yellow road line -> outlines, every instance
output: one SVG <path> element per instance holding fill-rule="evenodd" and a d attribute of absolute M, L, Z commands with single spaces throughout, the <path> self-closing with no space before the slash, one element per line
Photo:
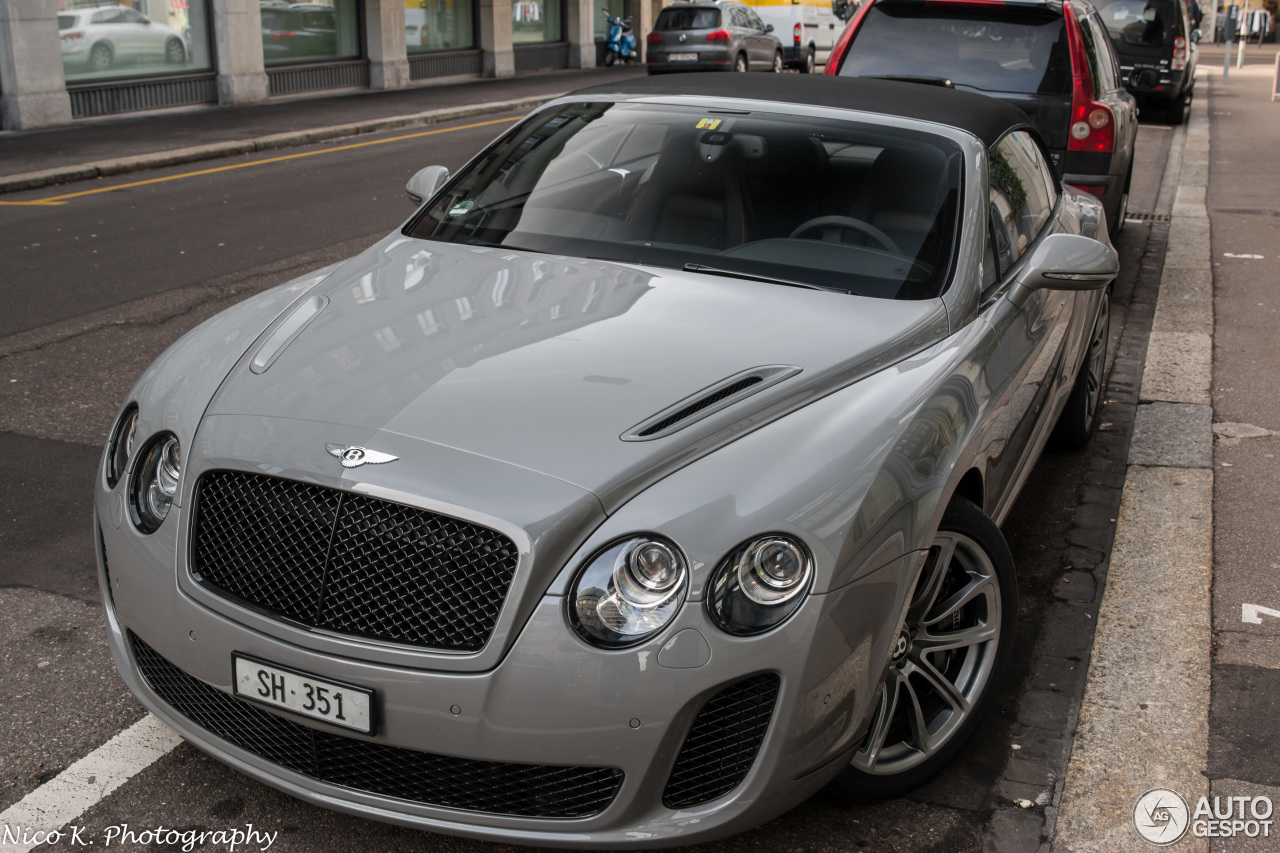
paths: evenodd
<path fill-rule="evenodd" d="M 8 202 L 0 201 L 0 205 L 23 206 L 50 206 L 64 204 L 66 200 L 107 192 L 228 171 L 349 150 L 452 132 L 517 121 L 521 116 L 492 120 L 454 127 L 431 130 L 384 139 L 356 143 L 235 164 L 162 177 L 87 190 L 37 200 L 21 202 Z"/>

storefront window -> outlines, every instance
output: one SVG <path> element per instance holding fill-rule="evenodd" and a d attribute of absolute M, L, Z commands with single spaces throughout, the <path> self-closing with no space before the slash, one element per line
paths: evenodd
<path fill-rule="evenodd" d="M 355 0 L 321 0 L 305 3 L 288 3 L 277 0 L 263 0 L 260 4 L 264 61 L 266 65 L 295 62 L 332 60 L 359 57 L 359 27 Z"/>
<path fill-rule="evenodd" d="M 475 44 L 473 24 L 473 0 L 405 0 L 406 32 L 406 44 L 409 54 L 437 50 L 472 48 Z"/>
<path fill-rule="evenodd" d="M 513 22 L 511 34 L 515 45 L 540 42 L 554 42 L 563 40 L 562 17 L 562 0 L 514 0 L 512 7 Z"/>
<path fill-rule="evenodd" d="M 212 70 L 207 0 L 138 0 L 129 5 L 105 5 L 100 2 L 76 3 L 72 0 L 59 0 L 58 24 L 65 78 L 69 83 L 128 76 Z"/>
<path fill-rule="evenodd" d="M 608 24 L 605 9 L 608 16 L 625 18 L 626 0 L 594 0 L 594 25 L 595 39 L 602 42 L 605 38 Z"/>

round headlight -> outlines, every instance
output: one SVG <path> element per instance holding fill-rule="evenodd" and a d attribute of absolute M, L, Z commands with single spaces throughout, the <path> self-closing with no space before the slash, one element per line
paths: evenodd
<path fill-rule="evenodd" d="M 178 439 L 169 433 L 152 440 L 141 455 L 139 463 L 135 466 L 130 491 L 132 516 L 136 527 L 143 533 L 152 533 L 161 525 L 167 516 L 176 495 L 181 472 L 181 449 Z"/>
<path fill-rule="evenodd" d="M 748 635 L 761 633 L 779 625 L 798 608 L 813 578 L 813 562 L 804 546 L 790 537 L 771 534 L 747 542 L 729 555 L 712 576 L 709 587 L 707 605 L 713 620 L 723 630 L 736 635 Z"/>
<path fill-rule="evenodd" d="M 579 574 L 571 589 L 568 608 L 570 622 L 578 633 L 589 642 L 607 648 L 619 648 L 640 643 L 659 631 L 671 621 L 686 597 L 688 586 L 688 563 L 673 544 L 655 537 L 639 536 L 615 542 L 598 553 Z"/>
<path fill-rule="evenodd" d="M 133 454 L 137 437 L 138 411 L 137 406 L 131 406 L 118 421 L 111 435 L 106 463 L 106 476 L 109 487 L 113 488 L 126 471 L 127 465 Z"/>

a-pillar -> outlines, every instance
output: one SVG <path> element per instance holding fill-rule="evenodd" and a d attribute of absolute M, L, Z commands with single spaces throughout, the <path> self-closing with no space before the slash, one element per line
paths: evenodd
<path fill-rule="evenodd" d="M 479 0 L 479 16 L 480 46 L 483 52 L 483 76 L 488 77 L 509 77 L 515 74 L 513 45 L 512 40 L 512 0 Z"/>
<path fill-rule="evenodd" d="M 569 47 L 568 68 L 586 68 L 595 67 L 597 51 L 594 32 L 596 17 L 601 15 L 594 0 L 567 0 L 565 29 Z"/>
<path fill-rule="evenodd" d="M 17 130 L 71 123 L 72 117 L 62 63 L 56 0 L 0 0 L 0 128 Z"/>
<path fill-rule="evenodd" d="M 370 87 L 374 89 L 393 89 L 405 87 L 409 82 L 410 76 L 406 48 L 405 28 L 406 24 L 405 7 L 403 0 L 365 0 L 365 28 L 367 43 L 367 54 L 370 61 Z"/>
<path fill-rule="evenodd" d="M 219 104 L 225 105 L 265 101 L 269 96 L 268 79 L 264 69 L 262 46 L 262 31 L 259 0 L 212 0 L 213 27 L 215 35 L 215 45 Z"/>

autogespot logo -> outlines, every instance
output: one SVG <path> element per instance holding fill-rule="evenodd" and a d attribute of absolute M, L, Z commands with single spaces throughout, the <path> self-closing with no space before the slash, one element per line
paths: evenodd
<path fill-rule="evenodd" d="M 1200 797 L 1194 812 L 1190 812 L 1186 802 L 1179 794 L 1167 789 L 1151 789 L 1140 798 L 1134 808 L 1134 824 L 1140 835 L 1149 842 L 1161 846 L 1176 843 L 1189 832 L 1196 838 L 1232 838 L 1242 835 L 1251 838 L 1270 838 L 1275 807 L 1269 797 L 1228 796 Z"/>
<path fill-rule="evenodd" d="M 1176 793 L 1167 789 L 1158 789 L 1147 791 L 1138 801 L 1134 810 L 1134 823 L 1139 833 L 1145 840 L 1158 845 L 1172 844 L 1180 840 L 1187 832 L 1189 820 L 1189 810 L 1185 801 Z"/>

